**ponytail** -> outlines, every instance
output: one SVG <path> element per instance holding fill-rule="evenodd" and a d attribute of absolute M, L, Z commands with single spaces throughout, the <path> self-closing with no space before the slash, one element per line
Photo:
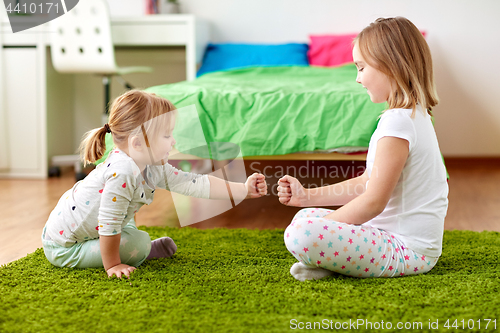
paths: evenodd
<path fill-rule="evenodd" d="M 85 165 L 93 163 L 102 158 L 106 151 L 106 143 L 105 141 L 106 133 L 112 133 L 113 138 L 113 142 L 116 147 L 126 147 L 130 135 L 148 121 L 162 114 L 176 110 L 175 106 L 168 100 L 149 92 L 137 90 L 130 90 L 125 93 L 114 100 L 111 106 L 108 122 L 103 127 L 92 130 L 86 133 L 83 140 L 80 145 L 80 152 L 81 158 Z"/>
<path fill-rule="evenodd" d="M 100 127 L 102 128 L 97 128 L 90 131 L 85 134 L 83 139 L 80 145 L 80 155 L 83 162 L 84 166 L 93 163 L 102 158 L 106 150 L 105 138 L 106 134 L 109 130 L 105 127 Z"/>

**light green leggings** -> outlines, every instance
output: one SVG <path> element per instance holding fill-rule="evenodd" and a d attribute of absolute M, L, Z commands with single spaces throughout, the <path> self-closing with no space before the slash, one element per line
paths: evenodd
<path fill-rule="evenodd" d="M 45 227 L 42 234 L 42 242 L 45 255 L 52 264 L 59 267 L 88 268 L 102 268 L 103 266 L 100 249 L 99 239 L 93 239 L 81 243 L 77 243 L 70 247 L 64 247 L 55 243 L 53 240 L 45 239 Z M 151 249 L 151 240 L 148 233 L 137 229 L 135 225 L 135 221 L 131 219 L 131 222 L 124 227 L 121 232 L 120 255 L 122 263 L 136 267 L 143 263 L 149 254 Z"/>

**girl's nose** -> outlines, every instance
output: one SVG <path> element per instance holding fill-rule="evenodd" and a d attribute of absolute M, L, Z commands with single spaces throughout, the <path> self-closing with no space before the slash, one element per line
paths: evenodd
<path fill-rule="evenodd" d="M 360 84 L 361 84 L 360 76 L 358 72 L 356 79 L 356 82 Z"/>

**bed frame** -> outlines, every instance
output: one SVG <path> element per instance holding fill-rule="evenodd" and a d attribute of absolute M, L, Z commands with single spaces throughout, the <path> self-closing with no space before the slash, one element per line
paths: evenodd
<path fill-rule="evenodd" d="M 246 156 L 242 159 L 247 160 L 274 160 L 279 161 L 292 160 L 296 161 L 313 160 L 321 160 L 344 161 L 366 161 L 366 153 L 352 154 L 344 154 L 335 152 L 329 153 L 314 153 L 296 153 L 281 155 L 248 156 Z M 171 157 L 168 159 L 175 160 L 197 160 L 204 159 L 197 156 L 180 153 L 174 148 L 171 153 Z"/>

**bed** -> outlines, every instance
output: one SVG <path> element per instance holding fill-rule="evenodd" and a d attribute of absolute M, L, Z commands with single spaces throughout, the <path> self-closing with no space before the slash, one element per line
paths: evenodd
<path fill-rule="evenodd" d="M 181 153 L 200 158 L 223 159 L 228 157 L 224 153 L 214 156 L 193 147 L 214 142 L 225 142 L 235 144 L 240 150 L 241 156 L 246 159 L 283 159 L 287 160 L 340 159 L 356 160 L 365 159 L 369 140 L 376 127 L 378 118 L 386 105 L 372 103 L 368 95 L 361 85 L 355 82 L 357 71 L 352 61 L 352 40 L 356 34 L 312 36 L 310 44 L 298 43 L 276 44 L 209 44 L 206 49 L 202 65 L 195 80 L 151 87 L 146 90 L 171 100 L 180 110 L 192 106 L 196 111 L 186 112 L 186 117 L 179 116 L 174 134 L 177 140 L 176 149 Z"/>
<path fill-rule="evenodd" d="M 364 160 L 371 135 L 376 128 L 379 116 L 386 104 L 373 104 L 362 86 L 354 81 L 358 72 L 352 61 L 351 45 L 355 34 L 341 35 L 311 36 L 311 44 L 292 43 L 271 45 L 261 44 L 209 44 L 206 49 L 202 65 L 195 80 L 155 86 L 145 89 L 173 102 L 179 110 L 174 133 L 177 143 L 169 159 L 176 160 L 209 159 L 214 160 L 228 160 L 237 156 L 249 160 Z M 228 143 L 223 147 L 219 145 L 217 155 L 209 147 L 215 143 Z M 112 147 L 111 137 L 107 136 L 107 147 Z"/>
<path fill-rule="evenodd" d="M 151 87 L 146 90 L 171 100 L 179 109 L 192 105 L 196 108 L 206 142 L 229 142 L 239 146 L 241 150 L 241 156 L 247 159 L 297 159 L 334 158 L 343 157 L 349 159 L 365 158 L 363 154 L 354 154 L 367 151 L 369 140 L 377 124 L 378 117 L 384 108 L 384 104 L 373 104 L 363 87 L 355 82 L 356 68 L 352 63 L 343 66 L 332 68 L 304 66 L 257 66 L 207 73 L 194 80 Z M 174 134 L 177 142 L 176 148 L 180 153 L 189 151 L 201 158 L 211 157 L 190 149 L 197 145 L 190 142 L 198 118 L 178 120 Z M 338 153 L 350 153 L 347 156 Z"/>

